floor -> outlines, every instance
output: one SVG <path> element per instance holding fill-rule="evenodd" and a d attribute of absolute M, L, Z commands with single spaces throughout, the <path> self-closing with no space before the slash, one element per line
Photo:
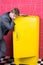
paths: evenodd
<path fill-rule="evenodd" d="M 2 57 L 0 60 L 0 65 L 15 65 L 13 61 L 14 61 L 13 57 L 5 56 L 7 57 Z M 43 65 L 43 59 L 39 59 L 38 64 L 36 65 Z M 21 63 L 20 65 L 22 65 Z"/>

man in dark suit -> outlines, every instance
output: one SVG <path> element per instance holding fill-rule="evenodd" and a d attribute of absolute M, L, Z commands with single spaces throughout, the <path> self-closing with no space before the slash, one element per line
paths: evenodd
<path fill-rule="evenodd" d="M 11 30 L 13 31 L 13 28 L 15 23 L 12 21 L 17 17 L 18 17 L 20 12 L 19 12 L 18 8 L 15 8 L 9 12 L 6 13 L 0 16 L 0 58 L 3 57 L 6 51 L 6 46 L 5 42 L 3 38 L 4 35 L 7 35 L 8 31 Z"/>

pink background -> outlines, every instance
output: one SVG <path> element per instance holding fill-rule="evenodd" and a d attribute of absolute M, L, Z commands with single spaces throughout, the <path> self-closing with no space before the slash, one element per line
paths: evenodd
<path fill-rule="evenodd" d="M 40 58 L 43 58 L 43 0 L 0 0 L 0 15 L 4 13 L 5 12 L 9 11 L 15 7 L 19 8 L 20 12 L 20 13 L 25 14 L 32 15 L 36 15 L 40 16 L 41 23 L 39 24 L 41 25 L 40 28 L 40 50 L 39 54 Z M 5 35 L 4 37 L 6 42 L 7 50 L 6 55 L 11 55 L 12 57 L 12 48 L 13 50 L 12 45 L 12 38 L 11 34 L 12 36 L 11 30 L 6 37 Z"/>

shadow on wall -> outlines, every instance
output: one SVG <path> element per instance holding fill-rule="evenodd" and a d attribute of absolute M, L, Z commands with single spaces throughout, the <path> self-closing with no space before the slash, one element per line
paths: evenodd
<path fill-rule="evenodd" d="M 39 46 L 39 54 L 41 59 L 43 59 L 43 18 L 41 18 L 40 25 L 40 35 Z"/>
<path fill-rule="evenodd" d="M 13 38 L 12 31 L 9 31 L 7 35 L 4 36 L 4 39 L 6 43 L 7 50 L 5 56 L 13 56 Z"/>

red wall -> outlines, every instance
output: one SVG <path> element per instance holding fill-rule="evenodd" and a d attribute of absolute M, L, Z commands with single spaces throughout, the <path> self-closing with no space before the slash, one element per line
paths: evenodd
<path fill-rule="evenodd" d="M 41 59 L 42 57 L 43 59 L 43 0 L 0 0 L 0 15 L 4 13 L 5 12 L 9 11 L 15 7 L 18 7 L 20 11 L 20 13 L 25 14 L 32 15 L 36 15 L 40 16 L 41 21 L 40 26 L 41 24 L 40 29 L 40 54 L 39 54 Z M 8 55 L 12 55 L 12 51 L 11 53 L 12 47 L 12 40 L 11 42 L 12 37 L 10 37 L 11 33 L 10 31 L 6 37 L 5 38 L 7 47 L 7 51 L 8 50 L 6 54 Z"/>

